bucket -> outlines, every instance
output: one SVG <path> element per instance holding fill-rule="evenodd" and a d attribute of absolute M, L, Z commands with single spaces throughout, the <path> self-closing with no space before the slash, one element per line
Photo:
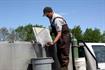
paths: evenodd
<path fill-rule="evenodd" d="M 86 63 L 85 58 L 78 58 L 75 60 L 75 64 L 76 70 L 86 70 Z"/>
<path fill-rule="evenodd" d="M 51 57 L 48 57 L 44 58 L 32 58 L 31 61 L 33 70 L 52 70 L 52 68 L 51 64 L 54 62 L 52 58 Z"/>

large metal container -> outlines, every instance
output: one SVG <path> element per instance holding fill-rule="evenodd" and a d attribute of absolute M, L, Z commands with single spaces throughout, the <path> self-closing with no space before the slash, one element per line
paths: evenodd
<path fill-rule="evenodd" d="M 30 70 L 32 64 L 30 64 L 30 59 L 34 58 L 36 59 L 33 59 L 38 61 L 38 62 L 40 61 L 44 63 L 43 65 L 39 65 L 38 67 L 36 63 L 37 68 L 39 67 L 39 69 L 37 69 L 35 70 L 40 70 L 40 68 L 41 68 L 40 66 L 44 67 L 48 69 L 43 69 L 45 68 L 41 69 L 42 70 L 52 70 L 50 69 L 56 70 L 60 70 L 56 67 L 58 67 L 58 64 L 56 59 L 57 57 L 55 54 L 57 53 L 53 51 L 55 50 L 53 50 L 46 53 L 51 53 L 52 55 L 53 57 L 54 55 L 55 61 L 54 59 L 55 63 L 54 64 L 53 62 L 51 58 L 39 58 L 41 56 L 40 53 L 42 51 L 37 51 L 40 50 L 37 46 L 32 44 L 33 43 L 22 41 L 15 41 L 14 43 L 10 43 L 7 41 L 2 41 L 4 42 L 0 42 L 0 70 Z M 70 54 L 70 60 L 69 67 L 68 65 L 69 70 L 72 70 L 72 60 L 71 53 Z M 52 64 L 56 66 L 54 66 L 50 65 Z M 47 64 L 45 63 L 46 61 L 47 63 Z M 35 58 L 37 58 L 38 56 L 38 59 Z M 71 48 L 70 51 L 71 52 Z M 52 53 L 53 52 L 55 53 Z"/>
<path fill-rule="evenodd" d="M 27 70 L 28 66 L 30 62 L 31 57 L 32 58 L 36 58 L 36 53 L 35 55 L 34 49 L 31 43 L 30 42 L 20 41 L 16 41 L 13 43 L 8 43 L 8 41 L 2 41 L 4 42 L 0 42 L 0 70 Z"/>

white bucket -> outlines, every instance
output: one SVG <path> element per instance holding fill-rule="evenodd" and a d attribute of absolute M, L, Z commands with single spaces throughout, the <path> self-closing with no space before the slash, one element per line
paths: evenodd
<path fill-rule="evenodd" d="M 76 58 L 75 63 L 76 70 L 86 70 L 86 63 L 85 58 Z"/>

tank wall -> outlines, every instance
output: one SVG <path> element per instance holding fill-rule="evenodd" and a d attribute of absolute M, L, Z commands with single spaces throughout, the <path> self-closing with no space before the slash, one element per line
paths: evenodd
<path fill-rule="evenodd" d="M 21 42 L 17 41 L 13 43 L 9 43 L 5 41 L 6 42 L 0 42 L 0 70 L 27 70 L 28 64 L 30 63 L 30 59 L 32 58 L 36 58 L 36 55 L 34 51 L 34 48 L 33 48 L 31 43 L 29 42 Z"/>
<path fill-rule="evenodd" d="M 13 43 L 8 43 L 8 41 L 4 41 L 6 42 L 0 42 L 0 70 L 27 70 L 28 66 L 29 63 L 30 65 L 30 59 L 33 58 L 37 58 L 36 55 L 36 54 L 35 51 L 37 51 L 38 51 L 38 49 L 33 47 L 32 43 L 28 42 L 20 41 L 16 41 Z M 71 53 L 72 55 L 71 50 L 71 46 L 70 48 L 70 60 L 69 67 L 68 65 L 69 70 L 73 70 L 72 67 L 72 58 L 71 55 L 72 57 Z M 54 69 L 55 70 L 55 68 L 51 68 Z M 34 52 L 34 48 L 35 50 Z M 58 70 L 57 68 L 56 70 Z"/>

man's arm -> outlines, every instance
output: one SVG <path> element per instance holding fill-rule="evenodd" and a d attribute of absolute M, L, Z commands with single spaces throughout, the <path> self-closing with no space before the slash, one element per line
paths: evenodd
<path fill-rule="evenodd" d="M 62 24 L 63 20 L 58 18 L 58 19 L 55 20 L 56 29 L 57 31 L 57 35 L 54 40 L 54 44 L 60 39 L 61 35 L 62 31 L 61 33 L 62 29 Z"/>
<path fill-rule="evenodd" d="M 61 36 L 61 32 L 60 30 L 57 34 L 57 36 L 55 38 L 53 43 L 55 44 L 60 38 Z"/>

